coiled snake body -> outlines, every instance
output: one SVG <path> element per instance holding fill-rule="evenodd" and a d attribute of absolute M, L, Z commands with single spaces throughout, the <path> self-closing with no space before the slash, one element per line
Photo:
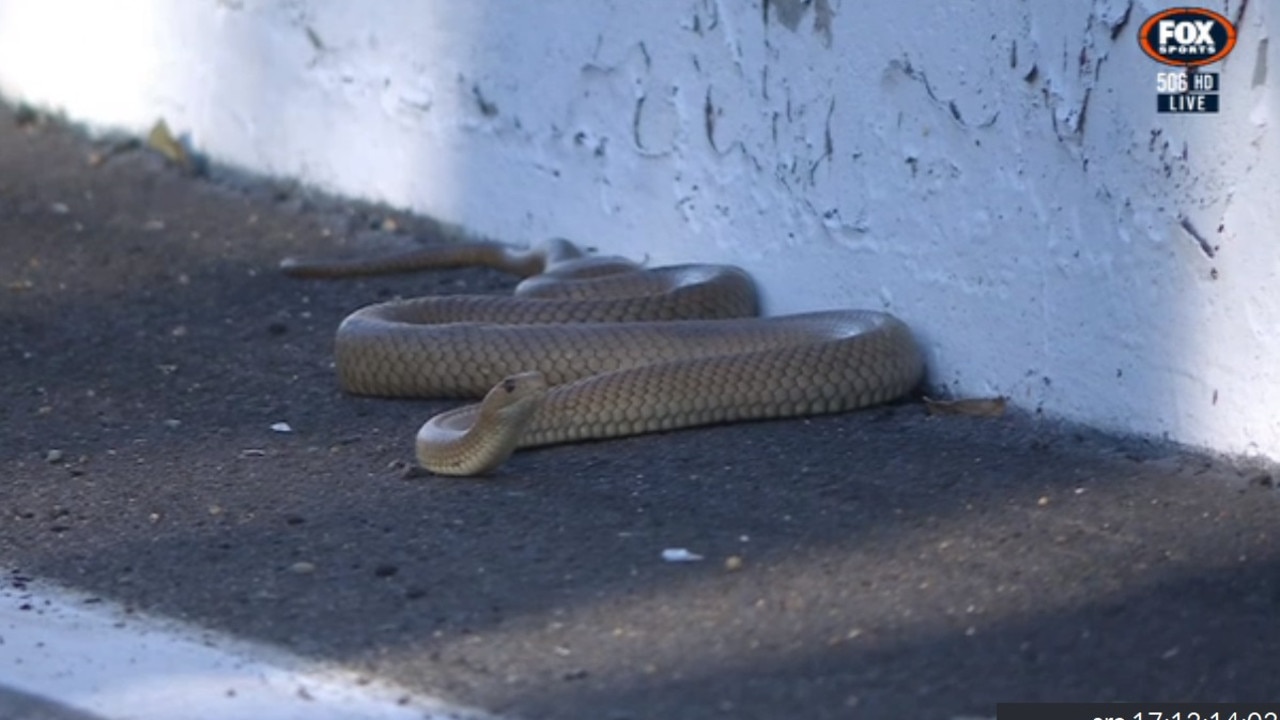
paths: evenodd
<path fill-rule="evenodd" d="M 758 319 L 755 286 L 742 270 L 728 266 L 694 265 L 647 269 L 621 259 L 586 257 L 570 242 L 558 239 L 526 252 L 487 242 L 439 245 L 388 258 L 351 261 L 286 260 L 281 267 L 295 277 L 329 277 L 482 264 L 525 276 L 514 296 L 446 296 L 399 300 L 363 307 L 342 321 L 335 340 L 337 370 L 342 388 L 355 394 L 424 397 L 484 397 L 482 402 L 432 416 L 417 433 L 416 454 L 420 465 L 440 475 L 477 475 L 499 466 L 515 449 L 588 439 L 613 437 L 716 423 L 846 411 L 894 399 L 908 393 L 921 379 L 924 363 L 907 326 L 889 314 L 849 309 Z"/>

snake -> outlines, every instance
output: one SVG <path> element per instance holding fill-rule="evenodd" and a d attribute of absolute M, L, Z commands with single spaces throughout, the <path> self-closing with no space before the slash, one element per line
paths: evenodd
<path fill-rule="evenodd" d="M 889 402 L 909 394 L 923 380 L 924 359 L 907 324 L 885 311 L 842 309 L 761 318 L 756 284 L 744 270 L 732 265 L 690 264 L 650 268 L 624 258 L 592 255 L 568 240 L 556 238 L 523 249 L 488 240 L 424 244 L 385 255 L 350 258 L 285 258 L 280 269 L 298 278 L 334 278 L 482 265 L 522 277 L 512 295 L 452 295 L 400 298 L 361 307 L 342 319 L 334 338 L 335 368 L 343 391 L 367 396 L 477 399 L 471 403 L 431 416 L 420 428 L 413 443 L 418 464 L 432 474 L 475 477 L 493 472 L 518 449 L 674 430 L 696 426 L 843 412 Z"/>

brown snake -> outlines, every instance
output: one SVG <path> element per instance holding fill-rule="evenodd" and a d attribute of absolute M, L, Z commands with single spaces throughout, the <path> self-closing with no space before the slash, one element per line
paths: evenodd
<path fill-rule="evenodd" d="M 440 296 L 391 301 L 361 308 L 342 321 L 335 340 L 337 372 L 344 390 L 363 395 L 430 397 L 484 397 L 484 401 L 435 415 L 424 424 L 415 439 L 418 463 L 439 475 L 478 475 L 496 468 L 518 448 L 660 431 L 707 424 L 846 411 L 896 399 L 916 387 L 923 374 L 923 360 L 907 326 L 893 316 L 874 311 L 840 310 L 758 319 L 755 286 L 744 272 L 731 266 L 693 265 L 646 269 L 622 259 L 586 257 L 569 241 L 554 240 L 527 252 L 488 242 L 434 245 L 384 258 L 357 260 L 285 260 L 283 271 L 298 277 L 337 277 L 421 269 L 484 265 L 525 276 L 514 296 Z"/>

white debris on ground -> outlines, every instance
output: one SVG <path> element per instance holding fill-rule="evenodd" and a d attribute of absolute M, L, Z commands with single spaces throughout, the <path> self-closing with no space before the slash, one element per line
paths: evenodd
<path fill-rule="evenodd" d="M 129 611 L 115 603 L 28 578 L 16 570 L 0 574 L 0 675 L 9 688 L 109 719 L 164 720 L 175 717 L 204 720 L 496 720 L 492 715 L 453 706 L 343 669 L 298 658 L 273 647 L 262 646 L 191 625 Z"/>
<path fill-rule="evenodd" d="M 696 562 L 705 559 L 702 555 L 695 554 L 684 548 L 670 548 L 662 550 L 662 559 L 667 562 L 677 563 L 678 562 Z"/>

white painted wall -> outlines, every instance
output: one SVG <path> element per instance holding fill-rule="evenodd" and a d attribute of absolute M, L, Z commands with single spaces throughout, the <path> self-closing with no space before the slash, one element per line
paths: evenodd
<path fill-rule="evenodd" d="M 1156 64 L 1138 51 L 1136 29 L 1150 13 L 1181 3 L 1132 1 L 922 0 L 660 0 L 656 2 L 342 0 L 0 0 L 0 91 L 100 127 L 143 132 L 159 116 L 213 159 L 424 212 L 517 244 L 559 234 L 655 262 L 711 260 L 740 263 L 759 277 L 772 313 L 850 305 L 891 309 L 914 326 L 927 350 L 933 382 L 961 395 L 1007 394 L 1022 406 L 1112 429 L 1159 435 L 1214 449 L 1280 458 L 1280 207 L 1280 40 L 1280 5 L 1258 0 L 1211 0 L 1211 8 L 1240 19 L 1240 44 L 1218 69 L 1225 85 L 1220 116 L 1158 116 L 1153 109 Z M 1194 228 L 1213 248 L 1212 258 L 1185 227 Z"/>

